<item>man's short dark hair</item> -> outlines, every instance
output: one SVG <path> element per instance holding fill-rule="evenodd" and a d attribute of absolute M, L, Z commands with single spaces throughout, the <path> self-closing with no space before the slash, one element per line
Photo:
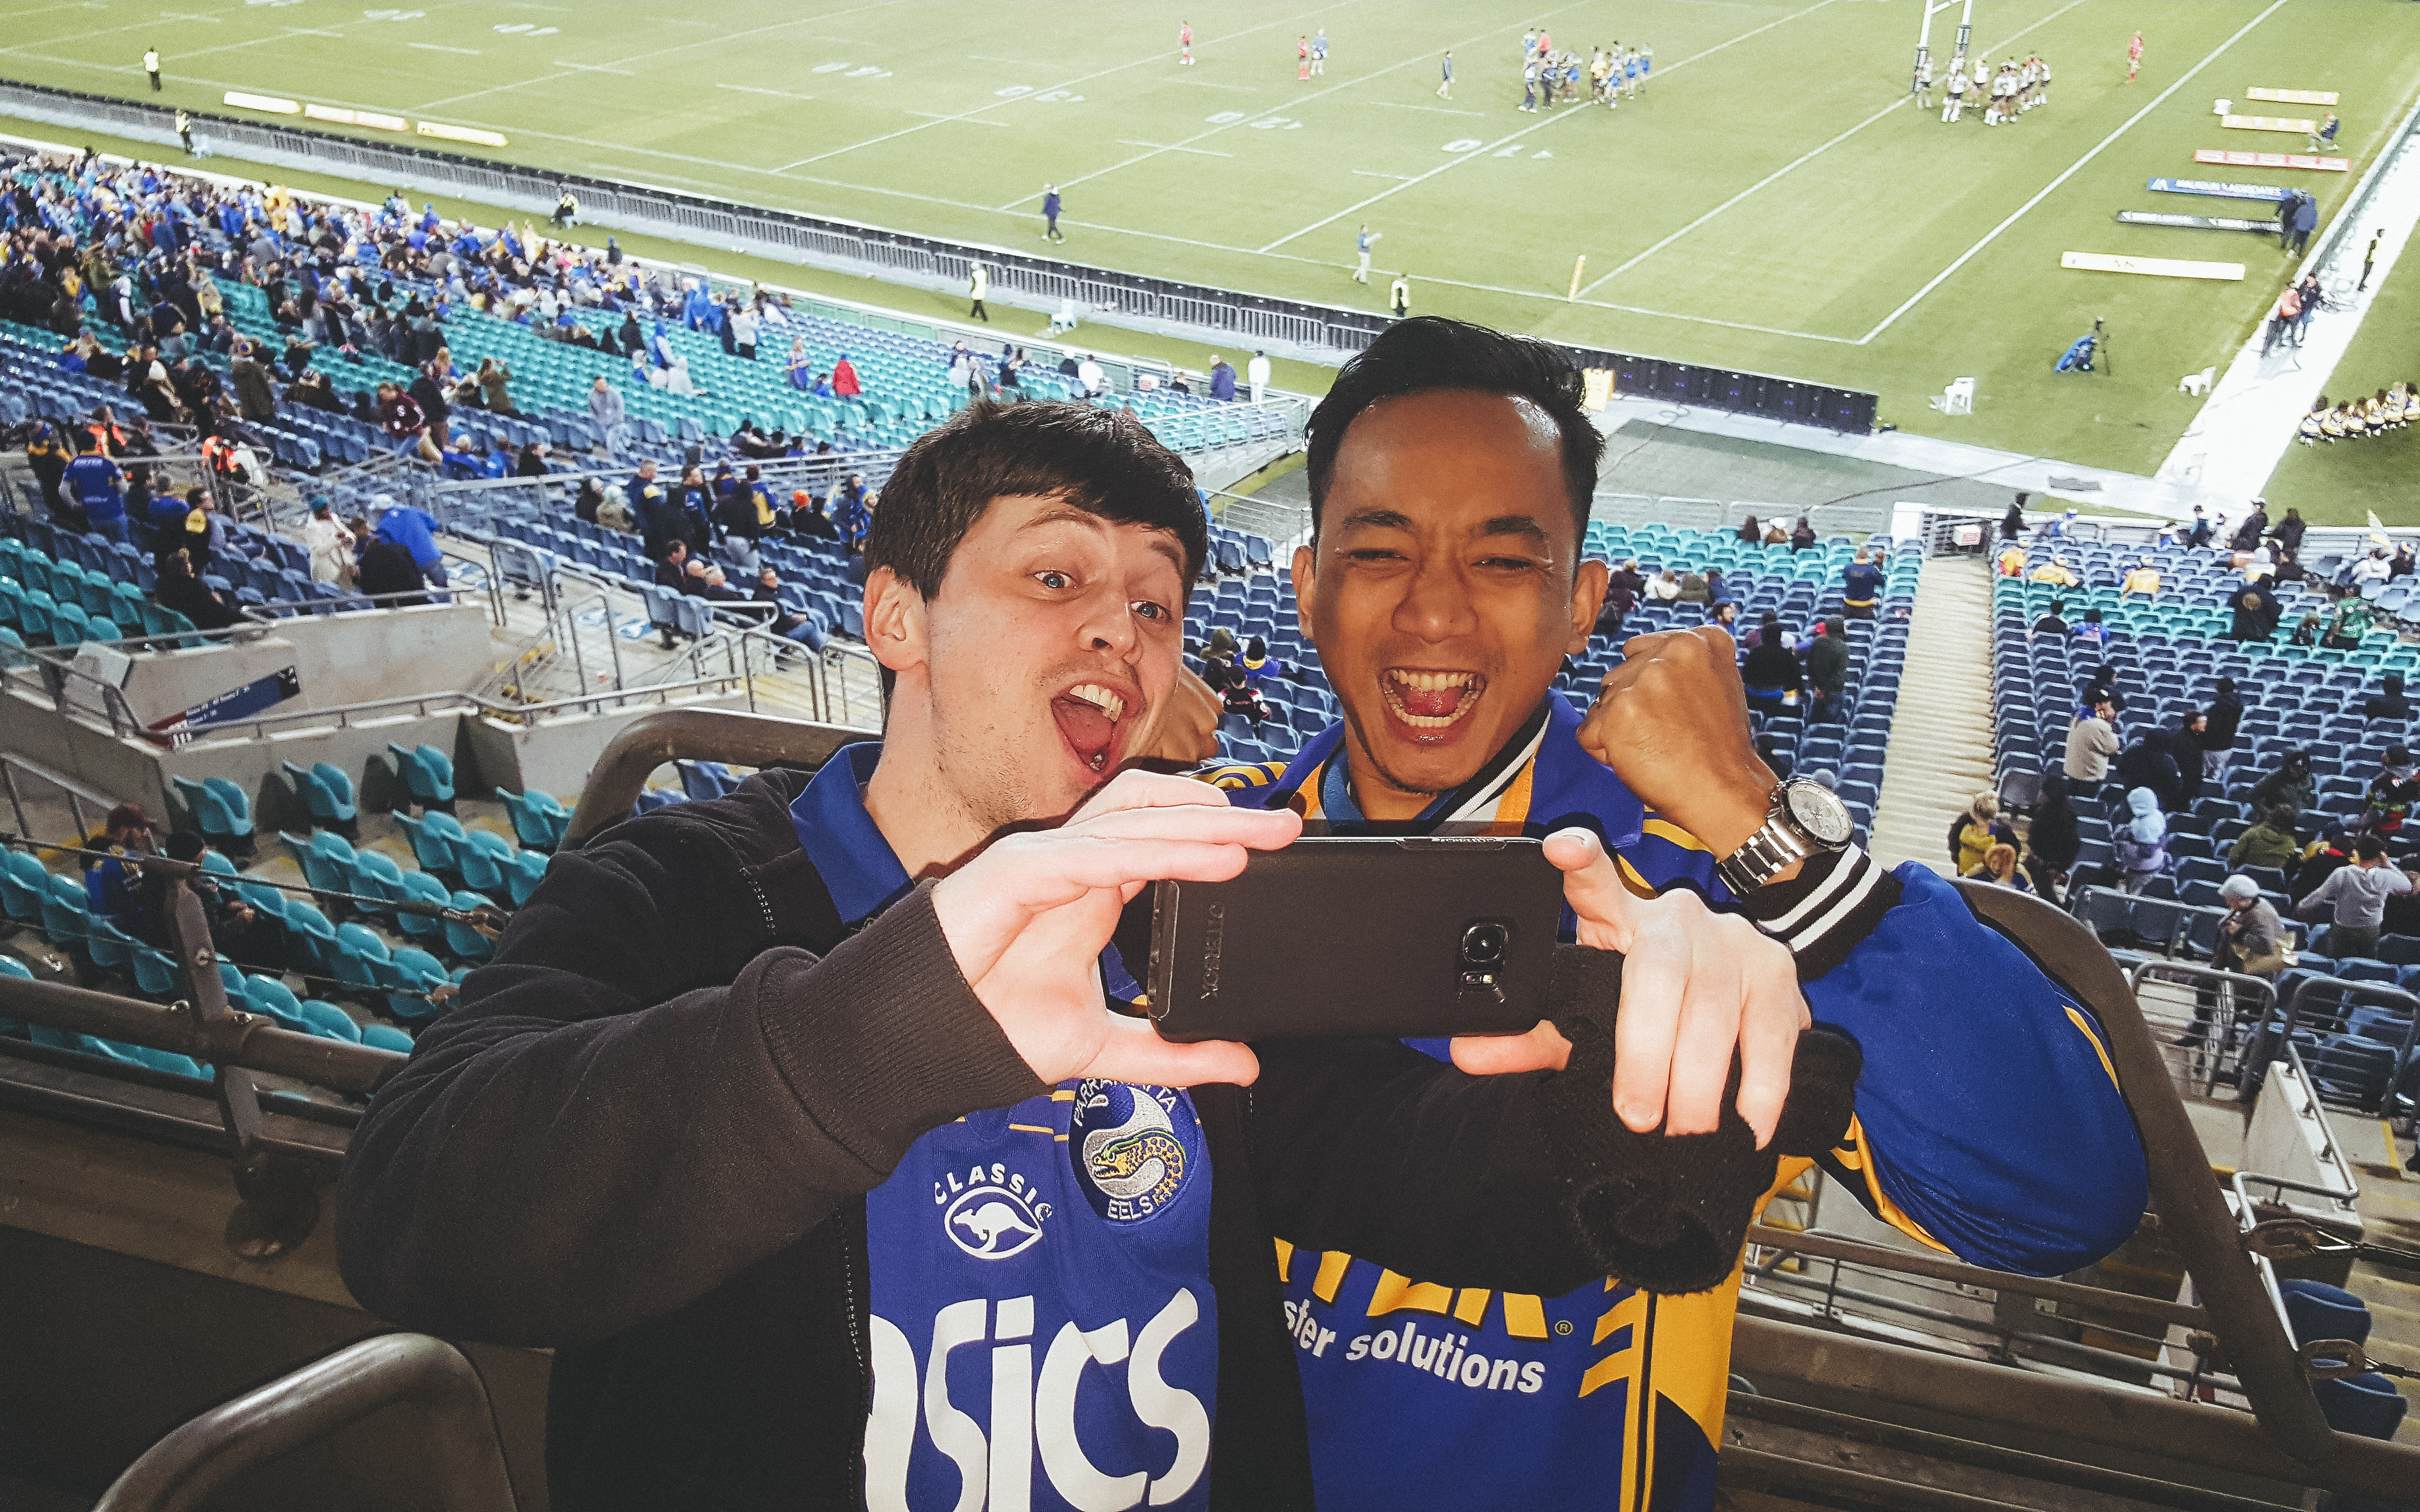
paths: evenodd
<path fill-rule="evenodd" d="M 865 545 L 867 568 L 889 567 L 928 601 L 937 595 L 955 548 L 996 497 L 1053 497 L 1115 524 L 1140 524 L 1171 532 L 1184 546 L 1187 592 L 1208 555 L 1207 522 L 1189 468 L 1130 413 L 1065 401 L 1032 401 L 1005 404 L 985 400 L 971 405 L 909 445 L 883 489 Z"/>
<path fill-rule="evenodd" d="M 2386 854 L 2386 843 L 2381 838 L 2374 834 L 2363 834 L 2353 846 L 2355 855 L 2359 859 L 2369 860 L 2382 858 Z"/>
<path fill-rule="evenodd" d="M 1565 350 L 1544 342 L 1440 316 L 1419 316 L 1394 324 L 1345 365 L 1308 422 L 1308 468 L 1314 537 L 1341 445 L 1354 420 L 1378 401 L 1414 393 L 1451 390 L 1524 398 L 1537 405 L 1558 426 L 1562 471 L 1578 537 L 1584 540 L 1605 440 L 1582 407 L 1584 385 L 1577 361 Z"/>

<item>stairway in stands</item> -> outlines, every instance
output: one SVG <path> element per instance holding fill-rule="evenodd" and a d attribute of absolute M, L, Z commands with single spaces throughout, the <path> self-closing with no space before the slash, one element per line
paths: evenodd
<path fill-rule="evenodd" d="M 1871 837 L 1871 853 L 1886 866 L 1914 858 L 1948 872 L 1945 838 L 1951 818 L 1993 782 L 1991 717 L 1990 574 L 1982 559 L 1937 556 L 1923 563 L 1911 626 L 1908 652 Z"/>
<path fill-rule="evenodd" d="M 2420 1250 L 2420 1178 L 2400 1169 L 2400 1152 L 2382 1133 L 2381 1120 L 2332 1110 L 2329 1124 L 2345 1149 L 2362 1191 L 2358 1203 L 2366 1240 L 2408 1250 Z M 2370 1309 L 2373 1328 L 2366 1350 L 2372 1359 L 2407 1369 L 2420 1369 L 2420 1271 L 2363 1260 L 2355 1262 L 2345 1288 L 2360 1296 Z M 2420 1445 L 2420 1412 L 2407 1415 L 2395 1437 L 2398 1443 Z M 2412 1381 L 2397 1381 L 2407 1396 L 2414 1395 Z"/>

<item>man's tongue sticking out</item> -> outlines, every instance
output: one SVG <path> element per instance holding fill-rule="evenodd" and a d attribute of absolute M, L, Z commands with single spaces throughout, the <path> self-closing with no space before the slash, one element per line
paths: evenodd
<path fill-rule="evenodd" d="M 1115 739 L 1117 725 L 1103 709 L 1087 701 L 1063 695 L 1052 701 L 1052 709 L 1059 730 L 1079 760 L 1094 770 L 1105 770 L 1111 745 Z"/>
<path fill-rule="evenodd" d="M 1399 695 L 1406 712 L 1416 717 L 1450 717 L 1456 712 L 1468 690 L 1459 683 L 1443 687 L 1431 689 L 1406 687 L 1399 688 Z"/>

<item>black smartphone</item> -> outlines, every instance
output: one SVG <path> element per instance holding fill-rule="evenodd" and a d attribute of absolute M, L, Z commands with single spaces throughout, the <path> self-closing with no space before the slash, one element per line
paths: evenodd
<path fill-rule="evenodd" d="M 1544 856 L 1541 841 L 1521 837 L 1304 838 L 1279 851 L 1254 852 L 1241 875 L 1221 884 L 1160 881 L 1154 886 L 1147 1009 L 1161 1036 L 1178 1041 L 1364 1035 L 1412 1038 L 1524 1033 L 1545 1016 L 1547 978 L 1563 904 L 1562 875 Z"/>

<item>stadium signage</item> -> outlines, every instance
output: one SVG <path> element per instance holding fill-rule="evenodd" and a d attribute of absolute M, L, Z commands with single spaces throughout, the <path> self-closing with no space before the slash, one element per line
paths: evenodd
<path fill-rule="evenodd" d="M 2247 99 L 2268 102 L 2332 107 L 2339 104 L 2340 95 L 2335 91 L 2298 90 L 2257 86 L 2246 88 L 2245 95 Z"/>
<path fill-rule="evenodd" d="M 497 132 L 424 120 L 418 123 L 417 131 L 420 135 L 497 147 L 503 147 L 508 145 L 506 136 Z"/>
<path fill-rule="evenodd" d="M 2124 224 L 2267 233 L 2274 233 L 2278 227 L 2275 220 L 2201 216 L 2136 210 L 2117 211 L 2114 219 Z"/>
<path fill-rule="evenodd" d="M 2224 281 L 2242 281 L 2245 276 L 2244 264 L 2147 257 L 2070 251 L 2062 255 L 2061 267 L 2072 270 L 2110 271 L 2156 276 Z"/>
<path fill-rule="evenodd" d="M 298 670 L 290 666 L 230 690 L 150 725 L 146 732 L 147 738 L 173 748 L 182 747 L 212 726 L 254 717 L 300 695 Z"/>
<path fill-rule="evenodd" d="M 2156 192 L 2276 202 L 2285 200 L 2293 192 L 2282 187 L 2162 177 L 2152 177 L 2148 181 L 2148 189 Z"/>
<path fill-rule="evenodd" d="M 2281 132 L 2308 135 L 2317 131 L 2317 123 L 2313 119 L 2235 115 L 2230 113 L 2222 118 L 2221 126 L 2230 129 Z"/>
<path fill-rule="evenodd" d="M 361 111 L 315 103 L 305 104 L 303 114 L 307 118 L 347 125 L 397 131 L 407 131 L 409 123 L 401 117 L 367 111 Z"/>
<path fill-rule="evenodd" d="M 292 115 L 302 114 L 302 106 L 295 100 L 230 90 L 224 93 L 223 101 L 229 106 L 271 114 Z"/>
<path fill-rule="evenodd" d="M 2196 162 L 2230 165 L 2339 172 L 2349 172 L 2349 159 L 2289 153 L 2257 152 L 2219 149 L 2197 149 L 2194 155 Z"/>

